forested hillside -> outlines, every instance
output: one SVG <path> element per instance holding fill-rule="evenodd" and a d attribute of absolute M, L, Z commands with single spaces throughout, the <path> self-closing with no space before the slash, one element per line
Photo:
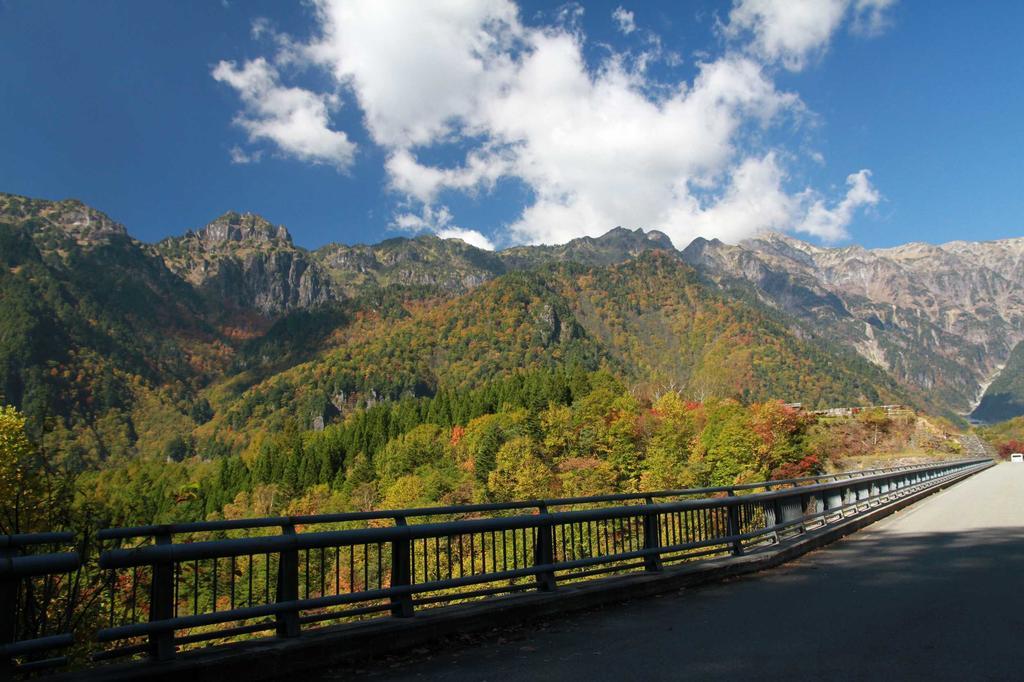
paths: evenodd
<path fill-rule="evenodd" d="M 73 482 L 78 506 L 115 524 L 293 511 L 395 506 L 720 483 L 810 472 L 836 463 L 844 455 L 812 416 L 784 402 L 809 408 L 890 403 L 929 405 L 915 387 L 900 383 L 851 349 L 749 294 L 721 286 L 683 261 L 664 235 L 617 229 L 599 239 L 584 238 L 558 247 L 520 247 L 492 255 L 455 240 L 421 237 L 354 247 L 332 245 L 313 253 L 294 245 L 287 230 L 251 214 L 227 213 L 208 225 L 152 246 L 138 242 L 107 216 L 76 201 L 52 202 L 0 194 L 0 391 L 14 425 L 22 416 L 38 467 Z M 934 442 L 924 450 L 955 450 Z"/>
<path fill-rule="evenodd" d="M 104 216 L 76 202 L 49 203 L 0 196 L 0 374 L 0 392 L 5 403 L 18 407 L 28 416 L 30 432 L 56 457 L 66 458 L 82 466 L 94 466 L 115 455 L 135 456 L 141 449 L 160 447 L 146 439 L 143 413 L 188 411 L 200 388 L 208 383 L 225 365 L 232 351 L 207 321 L 208 311 L 193 289 L 152 258 L 117 225 Z"/>

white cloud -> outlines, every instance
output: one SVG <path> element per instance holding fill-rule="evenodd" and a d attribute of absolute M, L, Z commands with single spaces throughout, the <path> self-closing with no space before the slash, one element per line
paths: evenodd
<path fill-rule="evenodd" d="M 440 238 L 448 239 L 452 238 L 459 239 L 477 248 L 494 251 L 495 247 L 494 243 L 480 232 L 473 230 L 458 228 L 446 228 L 438 231 L 437 234 Z"/>
<path fill-rule="evenodd" d="M 890 21 L 885 11 L 895 4 L 895 0 L 856 0 L 853 11 L 854 15 L 852 29 L 855 33 L 869 37 L 878 35 L 889 25 Z"/>
<path fill-rule="evenodd" d="M 623 34 L 628 35 L 632 33 L 636 30 L 635 17 L 633 12 L 626 9 L 619 5 L 613 12 L 612 16 L 618 26 L 618 28 Z"/>
<path fill-rule="evenodd" d="M 675 226 L 676 235 L 671 234 L 674 243 L 685 245 L 698 236 L 715 237 L 728 242 L 735 242 L 763 231 L 789 228 L 799 208 L 799 200 L 785 192 L 782 186 L 785 175 L 774 154 L 770 153 L 760 158 L 746 158 L 731 170 L 729 184 L 718 194 L 702 202 L 694 196 L 686 196 L 669 209 L 668 221 Z"/>
<path fill-rule="evenodd" d="M 849 4 L 849 0 L 740 0 L 729 13 L 729 22 L 726 27 L 726 35 L 732 37 L 747 33 L 752 34 L 751 49 L 760 57 L 774 61 L 781 61 L 789 70 L 799 70 L 803 68 L 808 57 L 815 52 L 825 49 L 832 35 L 841 22 Z"/>
<path fill-rule="evenodd" d="M 420 213 L 409 211 L 397 214 L 394 219 L 393 227 L 403 231 L 414 232 L 421 232 L 425 230 L 434 231 L 451 228 L 452 215 L 446 206 L 434 207 L 428 204 L 422 207 Z"/>
<path fill-rule="evenodd" d="M 329 126 L 329 108 L 339 105 L 337 98 L 329 94 L 318 94 L 299 88 L 282 86 L 276 69 L 263 58 L 247 61 L 241 68 L 231 61 L 220 61 L 212 71 L 213 79 L 229 85 L 237 91 L 246 109 L 235 118 L 235 123 L 247 131 L 251 143 L 265 140 L 273 142 L 285 153 L 304 161 L 333 164 L 340 169 L 347 169 L 352 163 L 356 147 L 344 132 L 331 130 Z M 233 161 L 241 158 L 232 153 Z"/>
<path fill-rule="evenodd" d="M 795 230 L 816 236 L 828 241 L 835 241 L 848 237 L 847 227 L 852 220 L 857 209 L 864 206 L 874 206 L 883 198 L 870 182 L 870 171 L 864 169 L 847 177 L 848 192 L 832 209 L 827 208 L 824 199 L 815 198 L 805 213 L 803 219 L 795 226 Z"/>
<path fill-rule="evenodd" d="M 725 33 L 729 38 L 751 35 L 750 50 L 763 59 L 780 62 L 789 70 L 798 71 L 804 68 L 810 58 L 827 50 L 830 40 L 843 21 L 852 16 L 852 27 L 855 32 L 869 35 L 878 33 L 886 23 L 885 11 L 895 0 L 737 0 L 729 15 L 729 20 L 725 27 Z"/>
<path fill-rule="evenodd" d="M 736 241 L 767 229 L 801 231 L 829 240 L 842 239 L 857 210 L 880 200 L 865 170 L 851 175 L 846 196 L 831 199 L 808 187 L 794 187 L 786 169 L 796 152 L 774 149 L 764 143 L 764 133 L 784 120 L 799 123 L 808 116 L 798 95 L 778 89 L 773 78 L 776 63 L 795 70 L 826 48 L 843 21 L 881 27 L 889 0 L 737 0 L 723 30 L 729 40 L 719 56 L 707 56 L 691 81 L 669 82 L 650 77 L 645 66 L 661 52 L 655 35 L 650 53 L 617 52 L 613 47 L 597 66 L 584 60 L 579 5 L 565 5 L 555 23 L 535 28 L 521 23 L 516 5 L 507 0 L 404 2 L 397 0 L 315 0 L 319 32 L 306 43 L 276 36 L 281 64 L 319 67 L 333 77 L 337 92 L 353 97 L 363 113 L 367 133 L 385 152 L 389 187 L 403 199 L 392 226 L 408 231 L 428 230 L 492 248 L 495 242 L 562 242 L 580 236 L 602 234 L 614 225 L 640 225 L 660 228 L 681 248 L 697 235 Z M 254 139 L 272 139 L 284 152 L 324 161 L 283 135 L 272 136 L 266 129 L 283 118 L 278 100 L 287 96 L 319 108 L 319 137 L 342 136 L 334 155 L 350 164 L 354 147 L 343 133 L 329 130 L 327 114 L 338 96 L 283 87 L 274 66 L 259 58 L 240 68 L 223 61 L 213 75 L 238 89 L 247 111 L 238 119 Z M 508 226 L 497 226 L 489 236 L 459 226 L 444 202 L 447 194 L 489 193 L 502 178 L 518 181 L 530 191 L 531 200 Z M 620 7 L 612 14 L 624 32 L 635 27 L 631 13 Z M 442 165 L 427 159 L 456 159 Z"/>
<path fill-rule="evenodd" d="M 391 187 L 399 192 L 426 204 L 431 204 L 442 189 L 454 189 L 472 193 L 480 188 L 486 189 L 493 188 L 498 179 L 509 173 L 514 162 L 514 155 L 505 149 L 475 150 L 468 155 L 464 165 L 458 168 L 440 168 L 420 164 L 409 149 L 402 148 L 395 151 L 387 160 L 385 165 L 391 179 Z"/>
<path fill-rule="evenodd" d="M 421 213 L 406 212 L 396 215 L 393 222 L 393 227 L 403 231 L 415 233 L 429 231 L 444 239 L 455 238 L 481 249 L 494 250 L 496 245 L 487 237 L 478 231 L 457 226 L 453 224 L 453 218 L 447 206 L 434 207 L 428 204 L 423 206 Z"/>
<path fill-rule="evenodd" d="M 539 36 L 531 55 L 524 63 L 518 87 L 511 91 L 494 117 L 493 128 L 508 140 L 518 142 L 515 174 L 533 189 L 537 199 L 511 227 L 516 239 L 529 242 L 562 242 L 577 236 L 602 234 L 611 225 L 652 225 L 664 231 L 678 244 L 686 245 L 689 226 L 673 208 L 689 201 L 693 188 L 712 186 L 727 170 L 736 153 L 734 142 L 741 126 L 749 120 L 767 121 L 797 104 L 794 97 L 776 91 L 757 65 L 743 58 L 704 64 L 690 89 L 679 88 L 667 101 L 655 103 L 638 91 L 632 75 L 612 67 L 593 80 L 581 69 L 578 44 L 566 37 Z M 532 101 L 545 101 L 541 110 L 531 106 Z"/>
<path fill-rule="evenodd" d="M 365 113 L 367 126 L 375 141 L 384 146 L 403 146 L 432 143 L 459 131 L 460 124 L 483 104 L 508 77 L 507 71 L 512 66 L 507 50 L 523 30 L 517 20 L 517 6 L 505 0 L 481 0 L 474 2 L 407 2 L 403 0 L 370 0 L 338 1 L 320 0 L 315 4 L 323 33 L 307 47 L 310 58 L 329 69 L 339 83 L 350 85 Z"/>
<path fill-rule="evenodd" d="M 262 150 L 256 150 L 248 152 L 236 145 L 229 150 L 230 158 L 232 163 L 241 165 L 258 162 L 262 155 Z"/>

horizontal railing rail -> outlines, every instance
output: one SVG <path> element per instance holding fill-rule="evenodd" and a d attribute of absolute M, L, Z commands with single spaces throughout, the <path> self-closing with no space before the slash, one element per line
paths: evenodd
<path fill-rule="evenodd" d="M 67 656 L 49 655 L 73 645 L 75 637 L 69 632 L 48 633 L 52 625 L 66 626 L 68 621 L 50 611 L 61 611 L 66 614 L 73 608 L 73 576 L 81 567 L 81 555 L 76 552 L 33 553 L 37 547 L 67 545 L 74 543 L 74 535 L 68 531 L 8 535 L 0 535 L 0 675 L 5 672 L 25 672 L 61 666 L 67 663 Z"/>
<path fill-rule="evenodd" d="M 108 572 L 107 624 L 96 633 L 96 641 L 113 646 L 94 652 L 94 660 L 143 655 L 158 660 L 172 659 L 179 647 L 212 641 L 225 641 L 271 631 L 279 637 L 296 637 L 305 625 L 387 614 L 400 618 L 411 617 L 418 609 L 528 590 L 552 591 L 562 584 L 631 571 L 658 572 L 667 564 L 739 555 L 765 547 L 992 465 L 991 459 L 973 459 L 727 487 L 494 504 L 166 525 L 101 531 L 104 540 L 151 539 L 150 544 L 106 549 L 99 557 L 99 569 Z M 178 541 L 173 536 L 259 529 L 280 527 L 278 534 Z M 500 512 L 495 516 L 438 520 L 446 515 Z M 342 523 L 341 528 L 303 532 L 302 527 Z M 355 521 L 377 522 L 367 527 L 344 527 Z"/>
<path fill-rule="evenodd" d="M 174 544 L 148 545 L 131 549 L 109 550 L 100 559 L 101 568 L 120 568 L 148 565 L 161 561 L 187 561 L 291 550 L 319 549 L 324 547 L 360 545 L 370 542 L 389 542 L 428 538 L 443 535 L 465 534 L 548 526 L 560 523 L 575 523 L 604 520 L 637 514 L 638 506 L 622 506 L 524 515 L 386 527 L 320 532 Z M 665 503 L 651 503 L 638 507 L 645 513 L 664 513 L 732 507 L 758 502 L 792 497 L 794 492 L 790 489 L 722 498 L 705 498 Z M 834 483 L 802 487 L 798 494 L 807 495 L 835 488 Z M 857 483 L 866 484 L 891 478 L 890 474 L 876 474 L 856 478 Z M 392 518 L 410 515 L 400 509 L 378 518 Z M 283 525 L 304 517 L 283 517 Z M 603 500 L 604 496 L 592 498 L 576 498 L 584 501 Z"/>
<path fill-rule="evenodd" d="M 393 510 L 347 512 L 328 514 L 285 516 L 176 523 L 107 529 L 100 530 L 97 536 L 99 540 L 111 540 L 150 537 L 179 534 L 279 527 L 290 525 L 308 525 L 394 519 L 398 517 L 406 518 L 548 508 L 621 501 L 645 501 L 649 498 L 729 494 L 754 490 L 801 486 L 821 482 L 847 480 L 873 474 L 900 472 L 928 468 L 932 464 L 920 464 L 842 472 L 804 477 L 756 482 L 727 486 L 666 490 L 638 493 L 620 493 L 592 496 L 543 499 L 508 502 L 439 506 Z"/>

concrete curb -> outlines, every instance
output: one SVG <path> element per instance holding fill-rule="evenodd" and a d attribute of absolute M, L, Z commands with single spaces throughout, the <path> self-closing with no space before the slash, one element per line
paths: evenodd
<path fill-rule="evenodd" d="M 559 587 L 554 593 L 529 592 L 500 597 L 476 603 L 429 609 L 409 619 L 384 618 L 323 628 L 292 639 L 264 639 L 185 652 L 172 661 L 161 663 L 141 662 L 96 668 L 54 677 L 62 681 L 115 681 L 141 679 L 156 681 L 188 679 L 192 682 L 236 677 L 252 680 L 292 677 L 304 671 L 318 670 L 404 651 L 448 637 L 610 605 L 749 574 L 775 567 L 833 542 L 983 470 L 995 463 L 957 476 L 874 509 L 863 512 L 831 526 L 807 532 L 798 539 L 736 557 L 706 560 L 665 569 L 661 572 L 624 575 Z"/>

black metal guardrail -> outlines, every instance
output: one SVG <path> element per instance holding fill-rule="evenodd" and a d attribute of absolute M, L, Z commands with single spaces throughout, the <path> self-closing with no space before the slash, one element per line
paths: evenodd
<path fill-rule="evenodd" d="M 384 614 L 407 619 L 419 609 L 529 590 L 552 591 L 560 584 L 631 571 L 655 572 L 670 564 L 740 554 L 843 519 L 992 464 L 988 458 L 709 488 L 371 512 L 213 521 L 103 530 L 96 536 L 105 545 L 97 565 L 105 573 L 104 624 L 95 634 L 94 662 L 134 656 L 169 661 L 180 648 L 211 642 L 227 642 L 269 631 L 280 637 L 297 637 L 304 625 L 334 623 Z M 40 567 L 63 572 L 70 564 L 43 563 Z M 2 654 L 11 657 L 24 650 L 14 645 Z M 251 535 L 271 528 L 278 533 Z"/>
<path fill-rule="evenodd" d="M 72 605 L 76 575 L 81 566 L 80 555 L 74 552 L 30 553 L 39 547 L 65 546 L 74 542 L 74 536 L 69 532 L 0 535 L 0 676 L 11 671 L 23 672 L 61 666 L 68 662 L 64 655 L 39 658 L 37 654 L 57 651 L 72 646 L 75 637 L 69 632 L 51 632 L 51 625 L 56 624 L 58 628 L 69 623 L 68 612 Z M 23 656 L 33 660 L 18 663 Z"/>

